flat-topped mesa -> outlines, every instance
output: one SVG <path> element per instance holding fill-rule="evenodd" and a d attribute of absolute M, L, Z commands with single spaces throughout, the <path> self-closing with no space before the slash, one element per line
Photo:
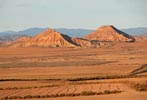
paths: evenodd
<path fill-rule="evenodd" d="M 107 26 L 102 26 L 99 28 L 94 32 L 93 32 L 90 34 L 84 37 L 87 38 L 85 39 L 92 40 L 106 41 L 110 42 L 108 41 L 117 42 L 134 42 L 135 40 L 135 38 L 126 33 L 119 30 L 113 26 L 111 25 L 105 25 Z"/>

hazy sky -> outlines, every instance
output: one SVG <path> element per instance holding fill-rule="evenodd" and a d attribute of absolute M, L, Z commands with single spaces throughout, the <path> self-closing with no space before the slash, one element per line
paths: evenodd
<path fill-rule="evenodd" d="M 118 28 L 124 28 L 143 27 L 147 27 L 147 0 L 0 0 L 0 31 L 13 30 L 20 30 L 32 27 L 42 27 L 63 28 L 81 28 L 96 29 L 100 26 L 103 25 L 111 24 L 117 27 Z"/>

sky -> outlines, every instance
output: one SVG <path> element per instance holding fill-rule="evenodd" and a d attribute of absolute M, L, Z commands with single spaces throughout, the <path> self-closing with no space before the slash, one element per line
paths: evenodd
<path fill-rule="evenodd" d="M 0 0 L 0 31 L 6 31 L 10 30 L 17 31 L 33 27 L 40 27 L 47 28 L 45 27 L 56 28 L 63 28 L 78 29 L 82 28 L 87 29 L 96 29 L 101 26 L 104 25 L 113 25 L 120 29 L 128 28 L 141 27 L 147 27 L 147 0 Z"/>

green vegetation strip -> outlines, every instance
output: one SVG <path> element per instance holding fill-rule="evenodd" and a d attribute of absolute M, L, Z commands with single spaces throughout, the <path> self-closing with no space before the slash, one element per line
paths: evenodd
<path fill-rule="evenodd" d="M 109 79 L 114 79 L 127 78 L 133 78 L 133 76 L 123 75 L 114 75 L 112 76 L 102 76 L 90 77 L 86 77 L 76 78 L 70 79 L 66 79 L 66 81 L 79 81 L 92 80 L 96 80 Z"/>
<path fill-rule="evenodd" d="M 100 76 L 90 77 L 86 77 L 74 78 L 64 79 L 67 81 L 72 81 L 72 82 L 76 81 L 80 81 L 93 80 L 98 80 L 111 79 L 117 79 L 130 78 L 135 78 L 146 77 L 147 75 L 139 75 L 141 76 L 133 75 L 108 75 L 104 76 Z"/>
<path fill-rule="evenodd" d="M 146 77 L 147 75 L 139 75 L 141 76 L 133 75 L 107 75 L 105 76 L 101 76 L 87 77 L 72 78 L 62 79 L 64 78 L 57 78 L 59 79 L 56 78 L 52 79 L 54 78 L 49 78 L 43 79 L 45 78 L 40 79 L 36 78 L 37 79 L 0 79 L 0 82 L 11 81 L 78 81 L 93 80 L 97 80 L 110 79 L 114 79 L 129 78 Z"/>
<path fill-rule="evenodd" d="M 62 86 L 60 85 L 43 85 L 45 86 L 40 86 L 28 87 L 12 87 L 4 88 L 0 88 L 0 90 L 9 90 L 22 89 L 28 89 L 41 88 L 53 87 Z"/>
<path fill-rule="evenodd" d="M 0 99 L 2 100 L 17 99 L 23 99 L 38 98 L 50 98 L 63 97 L 67 97 L 82 96 L 86 96 L 95 95 L 99 95 L 110 94 L 121 93 L 121 91 L 116 90 L 112 91 L 106 90 L 103 92 L 98 92 L 86 91 L 79 93 L 71 93 L 67 94 L 63 93 L 64 94 L 59 94 L 45 95 L 32 95 L 34 96 L 30 95 L 28 95 L 21 97 L 23 96 L 9 96 L 11 97 L 7 96 Z"/>
<path fill-rule="evenodd" d="M 81 60 L 77 61 L 70 61 L 56 62 L 38 62 L 40 61 L 36 62 L 24 62 L 26 63 L 18 61 L 17 61 L 9 63 L 0 64 L 0 68 L 19 68 L 17 67 L 21 68 L 20 67 L 22 68 L 31 67 L 29 66 L 34 67 L 41 67 L 39 66 L 48 67 L 62 67 L 60 66 L 64 67 L 77 66 L 95 66 L 99 65 L 113 63 L 117 61 L 103 61 L 91 60 L 87 60 L 79 61 Z"/>
<path fill-rule="evenodd" d="M 39 79 L 35 78 L 37 79 L 0 79 L 0 82 L 7 81 L 58 81 L 62 79 L 54 79 L 56 78 L 52 79 L 51 78 L 45 79 Z"/>

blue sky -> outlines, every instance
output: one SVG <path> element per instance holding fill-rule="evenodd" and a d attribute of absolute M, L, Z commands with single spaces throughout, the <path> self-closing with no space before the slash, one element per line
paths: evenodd
<path fill-rule="evenodd" d="M 0 31 L 14 30 L 15 31 L 21 30 L 32 27 L 42 27 L 63 28 L 77 28 L 96 29 L 102 25 L 108 25 L 110 24 L 122 29 L 123 28 L 145 27 L 147 27 L 147 0 L 0 0 Z"/>

